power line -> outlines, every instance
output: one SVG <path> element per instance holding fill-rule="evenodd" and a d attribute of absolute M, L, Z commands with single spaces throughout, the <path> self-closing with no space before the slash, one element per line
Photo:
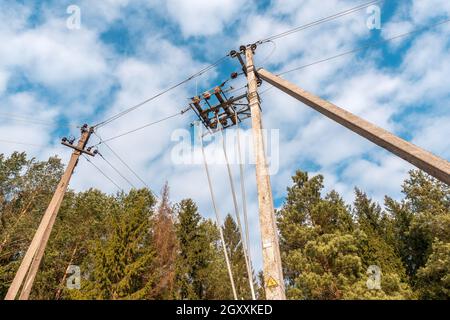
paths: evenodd
<path fill-rule="evenodd" d="M 41 126 L 48 127 L 52 127 L 55 125 L 53 124 L 49 124 L 36 122 L 34 121 L 18 119 L 13 118 L 5 117 L 0 116 L 0 119 L 6 120 L 17 123 L 17 125 L 24 125 L 22 124 Z"/>
<path fill-rule="evenodd" d="M 291 29 L 276 35 L 271 36 L 265 39 L 260 40 L 256 43 L 260 44 L 278 39 L 289 35 L 306 29 L 323 23 L 338 19 L 339 18 L 353 13 L 369 7 L 377 3 L 384 2 L 384 0 L 378 0 L 376 1 L 371 1 L 357 6 L 329 16 L 301 26 Z"/>
<path fill-rule="evenodd" d="M 202 75 L 215 67 L 220 64 L 229 57 L 229 53 L 227 55 L 219 59 L 212 64 L 202 69 L 196 73 L 190 76 L 186 79 L 166 89 L 134 106 L 131 107 L 105 120 L 101 122 L 94 126 L 95 128 L 99 128 L 108 124 L 113 121 L 114 121 L 127 114 L 137 109 L 151 101 L 159 97 L 180 86 Z"/>
<path fill-rule="evenodd" d="M 134 176 L 143 183 L 143 185 L 149 189 L 150 189 L 146 182 L 124 161 L 108 144 L 104 142 L 100 136 L 95 132 L 93 133 L 99 138 L 101 143 L 107 147 L 119 160 L 123 165 L 127 167 L 130 172 L 133 173 Z"/>
<path fill-rule="evenodd" d="M 277 47 L 276 42 L 275 42 L 271 40 L 268 40 L 264 42 L 267 43 L 271 43 L 273 47 L 270 53 L 260 62 L 258 63 L 263 64 L 264 64 L 268 61 L 269 61 L 272 56 L 274 55 L 277 50 Z"/>
<path fill-rule="evenodd" d="M 256 300 L 255 296 L 253 280 L 253 274 L 251 268 L 251 263 L 250 263 L 247 249 L 249 244 L 248 245 L 247 239 L 244 235 L 240 217 L 240 213 L 235 189 L 233 177 L 230 164 L 227 153 L 226 146 L 225 136 L 223 132 L 223 128 L 220 124 L 218 116 L 216 116 L 216 120 L 220 128 L 221 135 L 222 139 L 222 143 L 223 151 L 225 157 L 229 179 L 233 202 L 240 238 L 242 246 L 243 253 L 248 275 L 249 284 L 253 300 Z M 235 111 L 235 118 L 237 121 L 237 114 Z"/>
<path fill-rule="evenodd" d="M 421 32 L 450 22 L 450 19 L 446 19 L 436 24 L 431 25 L 418 29 L 389 38 L 379 41 L 368 44 L 368 45 L 357 48 L 320 60 L 307 64 L 282 72 L 276 75 L 280 76 L 296 71 L 315 65 L 325 62 L 347 55 L 373 47 L 381 44 L 401 38 L 406 37 L 415 33 Z"/>
<path fill-rule="evenodd" d="M 46 147 L 45 145 L 41 145 L 35 144 L 24 142 L 13 141 L 11 140 L 0 139 L 0 143 L 4 143 L 20 145 L 30 146 L 44 148 L 42 147 Z"/>
<path fill-rule="evenodd" d="M 136 188 L 133 183 L 122 174 L 113 164 L 109 161 L 99 152 L 98 153 L 103 160 L 117 173 L 120 177 L 128 183 L 131 187 L 136 189 Z"/>
<path fill-rule="evenodd" d="M 123 189 L 108 176 L 86 156 L 83 154 L 82 156 L 95 168 L 108 180 L 113 184 L 121 191 L 123 192 Z"/>
<path fill-rule="evenodd" d="M 238 299 L 232 270 L 230 260 L 228 254 L 224 237 L 223 232 L 219 210 L 216 204 L 216 200 L 211 179 L 209 171 L 208 164 L 206 157 L 203 140 L 203 137 L 200 138 L 202 151 L 204 165 L 207 178 L 211 198 L 216 218 L 216 221 L 219 232 L 221 242 L 224 255 L 230 281 L 234 298 L 236 300 Z"/>
<path fill-rule="evenodd" d="M 18 118 L 26 120 L 28 120 L 36 122 L 44 123 L 48 124 L 52 124 L 52 122 L 44 120 L 42 120 L 34 118 L 23 116 L 23 114 L 18 114 L 10 113 L 0 112 L 0 116 L 3 117 L 3 116 L 6 117 Z"/>
<path fill-rule="evenodd" d="M 0 113 L 0 118 L 2 119 L 15 121 L 19 122 L 23 122 L 33 124 L 47 126 L 53 126 L 56 124 L 55 123 L 38 120 L 31 119 L 23 117 L 16 116 L 7 114 L 4 114 Z"/>
<path fill-rule="evenodd" d="M 158 120 L 144 125 L 118 135 L 104 140 L 101 140 L 98 144 L 94 145 L 94 147 L 110 141 L 115 140 L 122 137 L 141 130 L 160 123 L 168 120 L 186 113 L 187 109 L 182 110 L 182 111 L 164 118 Z"/>
<path fill-rule="evenodd" d="M 38 125 L 47 126 L 54 126 L 63 127 L 67 128 L 76 127 L 75 125 L 66 124 L 62 124 L 55 122 L 47 121 L 23 116 L 18 114 L 6 113 L 1 112 L 0 114 L 0 118 L 8 120 L 16 121 L 17 122 L 21 122 Z"/>

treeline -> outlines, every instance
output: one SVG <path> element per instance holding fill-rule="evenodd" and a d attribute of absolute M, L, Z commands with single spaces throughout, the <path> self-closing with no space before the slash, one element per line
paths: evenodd
<path fill-rule="evenodd" d="M 365 193 L 357 189 L 355 202 L 350 206 L 334 191 L 323 195 L 323 176 L 309 177 L 307 173 L 298 171 L 294 177 L 283 206 L 277 213 L 280 241 L 287 292 L 289 299 L 450 299 L 450 189 L 419 171 L 413 171 L 403 186 L 404 199 L 398 202 L 386 196 L 383 208 L 369 199 Z M 193 200 L 187 199 L 175 204 L 170 202 L 168 185 L 157 195 L 146 189 L 109 195 L 94 189 L 82 192 L 69 191 L 64 200 L 31 295 L 31 299 L 232 299 L 233 295 L 219 238 L 218 227 L 213 221 L 203 218 Z M 15 153 L 7 157 L 0 154 L 0 297 L 5 295 L 24 254 L 31 240 L 63 171 L 63 166 L 58 158 L 52 158 L 43 162 L 27 158 L 25 153 Z M 243 253 L 237 226 L 229 214 L 224 221 L 223 229 L 239 299 L 251 298 Z M 81 289 L 69 289 L 66 285 L 68 275 L 66 271 L 69 265 L 79 266 L 81 273 Z M 255 272 L 253 276 L 259 299 L 264 299 L 263 281 L 260 273 Z"/>

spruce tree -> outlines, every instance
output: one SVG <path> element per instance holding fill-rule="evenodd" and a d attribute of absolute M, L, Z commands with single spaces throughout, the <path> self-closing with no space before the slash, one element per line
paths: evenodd
<path fill-rule="evenodd" d="M 151 223 L 155 201 L 153 195 L 147 190 L 131 190 L 129 194 L 120 196 L 117 209 L 111 220 L 111 231 L 102 239 L 96 240 L 93 249 L 94 253 L 93 260 L 85 268 L 93 268 L 88 273 L 88 279 L 82 281 L 82 288 L 79 293 L 72 292 L 73 298 L 104 299 L 136 299 L 153 298 L 151 294 L 157 277 L 155 270 L 155 249 L 152 242 Z"/>
<path fill-rule="evenodd" d="M 177 299 L 231 299 L 232 295 L 231 288 L 226 269 L 226 267 L 219 238 L 219 233 L 216 225 L 209 220 L 202 219 L 195 204 L 191 199 L 187 199 L 180 202 L 177 209 L 178 216 L 177 229 L 177 234 L 179 245 L 179 251 L 176 263 L 176 280 L 178 293 Z"/>
<path fill-rule="evenodd" d="M 178 214 L 177 230 L 176 231 L 179 243 L 179 253 L 177 261 L 177 283 L 180 299 L 203 299 L 205 293 L 202 283 L 202 271 L 208 266 L 209 260 L 209 244 L 206 240 L 206 236 L 201 224 L 202 219 L 195 204 L 191 199 L 181 201 L 177 209 Z"/>
<path fill-rule="evenodd" d="M 223 229 L 224 238 L 227 246 L 227 250 L 232 268 L 233 275 L 237 293 L 239 298 L 245 299 L 247 300 L 251 299 L 251 291 L 249 285 L 248 276 L 242 244 L 240 234 L 237 225 L 229 213 L 225 219 Z M 253 273 L 251 276 L 253 280 Z"/>

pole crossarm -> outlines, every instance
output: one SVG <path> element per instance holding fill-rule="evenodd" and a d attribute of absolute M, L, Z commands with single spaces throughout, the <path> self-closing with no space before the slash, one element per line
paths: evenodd
<path fill-rule="evenodd" d="M 429 152 L 411 143 L 406 141 L 391 133 L 341 108 L 302 89 L 290 82 L 275 75 L 264 69 L 258 70 L 259 76 L 270 84 L 338 123 L 383 148 L 403 159 L 437 179 L 449 185 L 450 185 L 450 163 L 444 159 L 440 158 Z"/>

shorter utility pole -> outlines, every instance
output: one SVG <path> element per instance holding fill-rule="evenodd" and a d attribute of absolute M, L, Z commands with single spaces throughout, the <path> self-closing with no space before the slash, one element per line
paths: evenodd
<path fill-rule="evenodd" d="M 269 173 L 267 165 L 262 128 L 261 110 L 260 99 L 257 91 L 259 80 L 255 69 L 253 57 L 257 45 L 252 45 L 247 47 L 241 46 L 241 53 L 245 53 L 245 72 L 248 82 L 248 97 L 251 114 L 253 137 L 253 147 L 256 160 L 256 173 L 258 196 L 260 227 L 263 255 L 263 268 L 266 299 L 271 300 L 286 300 L 284 281 L 278 237 L 274 207 Z"/>
<path fill-rule="evenodd" d="M 46 246 L 58 213 L 71 178 L 78 161 L 81 154 L 87 154 L 94 157 L 95 152 L 91 152 L 89 148 L 85 149 L 90 137 L 94 129 L 85 124 L 81 129 L 81 136 L 76 146 L 73 140 L 69 140 L 63 137 L 62 144 L 73 149 L 74 149 L 70 160 L 45 213 L 29 247 L 10 286 L 4 300 L 14 300 L 23 284 L 24 283 L 19 299 L 22 300 L 28 300 L 32 286 L 44 254 Z M 24 282 L 25 276 L 27 281 Z"/>

